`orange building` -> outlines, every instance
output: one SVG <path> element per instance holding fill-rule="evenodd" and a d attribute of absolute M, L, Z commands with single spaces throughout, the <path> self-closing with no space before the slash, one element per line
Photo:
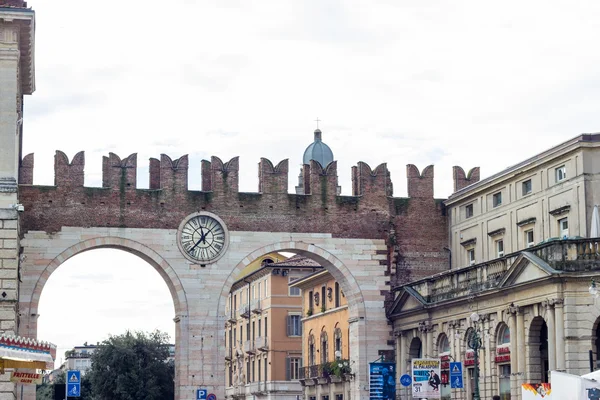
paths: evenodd
<path fill-rule="evenodd" d="M 348 305 L 342 289 L 328 271 L 322 270 L 297 280 L 290 284 L 290 288 L 299 288 L 302 292 L 303 316 L 302 320 L 303 340 L 302 344 L 303 364 L 300 381 L 304 388 L 304 400 L 339 400 L 350 399 L 350 382 L 353 378 L 352 371 L 352 362 L 349 358 L 349 340 Z"/>
<path fill-rule="evenodd" d="M 244 275 L 233 284 L 229 297 L 227 308 L 227 321 L 225 327 L 226 355 L 226 398 L 235 399 L 271 399 L 294 400 L 302 393 L 302 387 L 299 381 L 302 365 L 302 297 L 299 289 L 288 286 L 290 282 L 322 269 L 315 261 L 299 256 L 294 256 L 286 260 L 281 260 L 284 255 L 270 254 L 257 261 L 258 265 L 249 265 L 244 271 Z"/>

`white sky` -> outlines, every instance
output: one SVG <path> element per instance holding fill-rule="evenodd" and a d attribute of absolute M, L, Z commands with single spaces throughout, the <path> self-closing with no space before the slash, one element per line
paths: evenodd
<path fill-rule="evenodd" d="M 350 167 L 363 160 L 373 167 L 387 161 L 397 196 L 406 196 L 405 164 L 414 163 L 420 169 L 435 164 L 435 197 L 448 197 L 452 187 L 452 166 L 481 167 L 482 178 L 581 133 L 600 131 L 600 51 L 600 1 L 475 1 L 317 0 L 289 1 L 195 0 L 90 2 L 78 0 L 29 0 L 37 15 L 36 48 L 37 91 L 26 98 L 24 152 L 36 154 L 35 184 L 51 184 L 54 149 L 64 150 L 71 159 L 77 151 L 86 150 L 86 185 L 101 186 L 101 157 L 111 151 L 122 157 L 138 152 L 138 186 L 148 187 L 147 159 L 165 153 L 173 158 L 190 154 L 190 189 L 200 188 L 200 160 L 216 154 L 225 161 L 240 155 L 240 190 L 257 191 L 257 164 L 261 156 L 275 162 L 290 158 L 290 192 L 296 181 L 303 151 L 312 140 L 317 116 L 322 120 L 323 140 L 331 147 L 338 162 L 338 172 L 343 194 L 350 194 Z M 103 338 L 106 324 L 99 314 L 96 338 L 87 333 L 57 340 L 70 346 Z M 92 274 L 106 273 L 109 264 L 136 264 L 128 261 L 97 262 L 95 257 L 86 266 Z M 91 299 L 90 307 L 121 302 L 103 297 Z M 43 296 L 50 303 L 50 286 L 63 284 L 53 275 Z M 119 271 L 118 280 L 127 280 L 123 274 L 145 281 L 128 268 Z M 144 278 L 160 279 L 150 266 L 144 265 Z M 131 315 L 131 309 L 125 305 L 112 315 Z M 173 316 L 171 310 L 162 318 L 169 324 Z M 122 330 L 136 327 L 123 322 Z"/>

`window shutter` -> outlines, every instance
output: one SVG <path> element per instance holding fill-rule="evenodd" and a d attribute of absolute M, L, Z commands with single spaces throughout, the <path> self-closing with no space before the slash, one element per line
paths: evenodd
<path fill-rule="evenodd" d="M 298 335 L 301 336 L 302 336 L 302 324 L 301 319 L 302 318 L 298 317 Z"/>
<path fill-rule="evenodd" d="M 289 315 L 285 318 L 287 318 L 287 336 L 291 336 L 292 331 L 291 330 L 292 319 L 290 315 Z"/>
<path fill-rule="evenodd" d="M 289 357 L 286 357 L 286 379 L 287 381 L 291 380 L 290 372 L 291 368 L 291 361 Z"/>

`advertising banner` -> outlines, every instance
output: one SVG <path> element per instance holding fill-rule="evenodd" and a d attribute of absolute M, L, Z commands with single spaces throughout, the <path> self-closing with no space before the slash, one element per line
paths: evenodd
<path fill-rule="evenodd" d="M 369 363 L 370 381 L 370 400 L 396 400 L 396 378 L 395 363 L 387 363 L 384 362 L 380 363 Z"/>
<path fill-rule="evenodd" d="M 11 374 L 10 381 L 15 383 L 26 384 L 42 384 L 42 374 L 33 373 L 19 372 L 12 372 Z"/>
<path fill-rule="evenodd" d="M 440 378 L 440 371 L 441 363 L 440 359 L 412 359 L 412 374 L 413 378 L 412 389 L 413 397 L 416 398 L 439 399 L 441 397 L 440 390 L 441 379 Z"/>
<path fill-rule="evenodd" d="M 551 397 L 551 388 L 549 383 L 528 383 L 526 384 L 522 384 L 522 400 L 538 400 L 542 399 L 549 400 Z"/>

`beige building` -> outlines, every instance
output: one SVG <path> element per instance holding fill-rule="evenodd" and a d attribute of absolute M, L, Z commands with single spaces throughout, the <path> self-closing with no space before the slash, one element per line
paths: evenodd
<path fill-rule="evenodd" d="M 299 288 L 302 293 L 302 326 L 303 336 L 302 340 L 303 368 L 300 381 L 304 387 L 304 400 L 338 400 L 351 399 L 350 392 L 350 383 L 353 379 L 352 370 L 352 362 L 349 356 L 349 340 L 348 305 L 344 294 L 339 284 L 328 271 L 322 270 L 290 283 L 290 288 Z"/>
<path fill-rule="evenodd" d="M 226 398 L 269 399 L 295 400 L 303 392 L 299 380 L 302 367 L 302 299 L 299 289 L 287 286 L 290 282 L 323 268 L 307 257 L 295 256 L 283 261 L 271 262 L 273 255 L 267 255 L 264 260 L 259 260 L 262 266 L 255 268 L 251 267 L 251 272 L 241 278 L 233 284 L 229 298 L 227 309 L 228 320 L 225 327 L 226 357 Z"/>
<path fill-rule="evenodd" d="M 592 279 L 599 277 L 600 241 L 598 231 L 592 229 L 594 205 L 600 203 L 600 135 L 581 135 L 488 178 L 458 190 L 447 200 L 452 270 L 395 289 L 395 301 L 389 313 L 396 338 L 398 376 L 410 372 L 410 359 L 422 357 L 441 357 L 443 362 L 442 381 L 448 376 L 448 361 L 463 361 L 465 368 L 465 390 L 450 389 L 449 385 L 441 385 L 442 399 L 472 399 L 475 386 L 475 351 L 477 347 L 480 395 L 482 399 L 491 399 L 494 394 L 504 399 L 521 399 L 520 384 L 530 382 L 548 382 L 552 369 L 582 375 L 597 366 L 600 306 Z M 411 399 L 409 389 L 400 389 L 401 399 Z"/>

